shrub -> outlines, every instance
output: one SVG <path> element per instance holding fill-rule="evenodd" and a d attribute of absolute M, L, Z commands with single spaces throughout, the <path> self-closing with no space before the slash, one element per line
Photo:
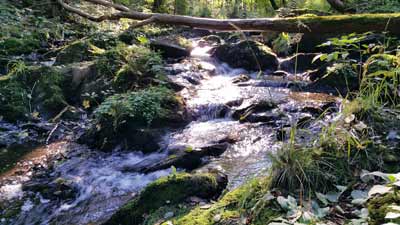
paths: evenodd
<path fill-rule="evenodd" d="M 118 94 L 108 97 L 95 111 L 95 118 L 101 123 L 112 120 L 113 129 L 117 129 L 121 124 L 129 122 L 141 126 L 145 125 L 150 126 L 156 120 L 161 120 L 167 116 L 170 112 L 168 108 L 168 104 L 176 101 L 172 91 L 166 88 L 160 87 L 153 87 L 147 89 L 135 92 L 131 92 L 124 94 Z"/>
<path fill-rule="evenodd" d="M 11 71 L 1 83 L 0 92 L 0 100 L 2 107 L 0 110 L 0 114 L 7 120 L 12 121 L 27 119 L 27 116 L 35 111 L 40 111 L 52 114 L 56 113 L 64 107 L 66 103 L 64 95 L 63 85 L 64 77 L 55 69 L 48 67 L 37 67 L 33 66 L 29 67 L 22 63 L 17 63 L 12 67 Z"/>
<path fill-rule="evenodd" d="M 145 79 L 148 78 L 160 79 L 164 79 L 165 73 L 163 65 L 163 61 L 160 55 L 153 51 L 148 48 L 141 46 L 131 46 L 128 51 L 123 60 L 126 64 L 122 67 L 119 70 L 115 75 L 114 82 L 116 89 L 125 90 L 133 89 L 131 88 L 136 84 L 146 82 Z"/>

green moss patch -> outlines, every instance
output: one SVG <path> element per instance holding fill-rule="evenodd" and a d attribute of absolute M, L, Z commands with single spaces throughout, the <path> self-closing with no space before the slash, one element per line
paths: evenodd
<path fill-rule="evenodd" d="M 161 178 L 147 186 L 138 197 L 126 205 L 113 215 L 109 221 L 104 224 L 108 225 L 131 224 L 133 225 L 142 223 L 144 219 L 144 215 L 154 212 L 161 207 L 166 205 L 168 201 L 171 204 L 176 204 L 182 202 L 190 196 L 195 196 L 207 199 L 217 196 L 222 190 L 226 184 L 226 182 L 222 182 L 213 174 L 198 174 L 192 175 L 185 173 L 181 173 L 162 178 Z"/>
<path fill-rule="evenodd" d="M 2 106 L 0 109 L 0 115 L 6 120 L 11 121 L 24 120 L 29 118 L 31 113 L 36 111 L 51 115 L 56 113 L 64 107 L 66 103 L 64 96 L 64 77 L 56 69 L 48 67 L 35 67 L 37 66 L 27 67 L 24 65 L 19 65 L 18 69 L 14 69 L 6 78 L 0 81 L 0 102 Z"/>
<path fill-rule="evenodd" d="M 259 178 L 248 183 L 226 194 L 217 202 L 209 208 L 205 209 L 198 207 L 193 210 L 188 214 L 172 219 L 172 223 L 176 225 L 200 225 L 223 224 L 242 224 L 240 222 L 243 218 L 247 218 L 248 224 L 267 224 L 277 217 L 281 213 L 280 208 L 275 205 L 273 201 L 263 201 L 262 198 L 268 192 L 269 186 L 269 179 Z"/>

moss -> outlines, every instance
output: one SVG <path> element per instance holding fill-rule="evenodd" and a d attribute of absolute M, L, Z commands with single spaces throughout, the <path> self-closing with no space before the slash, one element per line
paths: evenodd
<path fill-rule="evenodd" d="M 26 54 L 30 53 L 39 48 L 40 48 L 40 40 L 33 37 L 34 36 L 29 36 L 27 37 L 21 38 L 17 38 L 11 37 L 7 39 L 3 40 L 0 41 L 0 53 L 3 55 L 17 55 Z"/>
<path fill-rule="evenodd" d="M 389 206 L 394 205 L 399 205 L 400 203 L 400 198 L 399 193 L 391 193 L 381 196 L 377 196 L 373 198 L 368 201 L 368 209 L 371 220 L 369 224 L 376 225 L 385 223 L 385 217 L 386 215 L 389 211 Z"/>
<path fill-rule="evenodd" d="M 217 202 L 210 207 L 212 208 L 206 209 L 196 208 L 186 215 L 177 217 L 172 220 L 173 225 L 200 225 L 223 224 L 240 224 L 239 219 L 243 216 L 249 218 L 249 224 L 268 224 L 268 222 L 275 218 L 281 213 L 279 207 L 272 204 L 274 203 L 268 201 L 260 204 L 259 200 L 267 193 L 269 185 L 269 179 L 262 178 L 258 178 L 226 194 Z M 217 214 L 220 219 L 216 221 Z"/>
<path fill-rule="evenodd" d="M 185 173 L 181 173 L 161 178 L 147 186 L 138 197 L 123 207 L 115 214 L 111 218 L 105 225 L 132 224 L 141 224 L 144 219 L 144 215 L 154 212 L 161 207 L 166 205 L 168 201 L 171 204 L 176 204 L 181 202 L 191 196 L 196 196 L 207 199 L 215 196 L 219 194 L 221 190 L 221 185 L 214 174 L 198 174 L 192 175 Z"/>
<path fill-rule="evenodd" d="M 29 113 L 29 109 L 28 104 L 29 104 L 28 93 L 27 89 L 21 83 L 13 81 L 4 81 L 0 82 L 0 116 L 4 119 L 8 121 L 13 122 L 27 118 L 27 114 Z"/>
<path fill-rule="evenodd" d="M 15 200 L 17 201 L 13 202 L 12 206 L 4 210 L 3 215 L 0 215 L 0 218 L 9 219 L 13 219 L 18 215 L 20 214 L 22 205 L 23 205 L 24 201 L 22 200 Z"/>
<path fill-rule="evenodd" d="M 116 74 L 114 81 L 114 87 L 121 91 L 131 90 L 138 86 L 142 86 L 140 87 L 151 85 L 152 80 L 156 79 L 159 80 L 165 80 L 165 73 L 162 59 L 159 53 L 154 52 L 148 48 L 141 46 L 130 46 L 125 53 L 123 60 L 125 64 Z"/>
<path fill-rule="evenodd" d="M 188 213 L 194 207 L 187 204 L 172 204 L 164 206 L 163 206 L 146 216 L 145 221 L 144 219 L 143 225 L 151 225 L 158 224 L 162 221 L 165 221 L 165 214 L 168 213 L 172 212 L 174 216 L 175 217 L 179 217 Z"/>
<path fill-rule="evenodd" d="M 171 106 L 178 104 L 176 103 L 173 92 L 166 88 L 159 87 L 159 88 L 154 87 L 136 92 L 132 92 L 124 94 L 116 94 L 106 99 L 98 108 L 95 112 L 95 117 L 100 123 L 104 121 L 113 121 L 113 128 L 116 129 L 123 123 L 129 122 L 139 126 L 151 125 L 156 121 L 160 121 L 168 117 L 168 115 L 172 113 Z"/>
<path fill-rule="evenodd" d="M 29 114 L 35 111 L 51 114 L 57 113 L 66 103 L 64 96 L 64 80 L 64 76 L 56 69 L 49 67 L 40 67 L 34 66 L 28 67 L 24 66 L 23 68 L 12 72 L 7 76 L 9 78 L 0 81 L 0 102 L 2 106 L 0 109 L 0 115 L 4 117 L 5 120 L 13 122 L 19 120 L 24 120 L 29 118 Z"/>
<path fill-rule="evenodd" d="M 59 54 L 57 56 L 55 64 L 57 65 L 74 63 L 77 62 L 86 61 L 92 58 L 93 58 L 94 54 L 90 51 L 90 45 L 88 41 L 85 41 L 79 40 L 70 44 L 63 48 Z"/>

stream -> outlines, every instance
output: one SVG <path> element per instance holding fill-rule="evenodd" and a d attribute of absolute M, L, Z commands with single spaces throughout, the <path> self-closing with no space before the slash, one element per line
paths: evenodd
<path fill-rule="evenodd" d="M 163 138 L 159 152 L 144 154 L 139 151 L 105 153 L 87 148 L 87 147 L 68 140 L 58 141 L 32 151 L 31 156 L 22 158 L 33 164 L 33 170 L 43 172 L 35 172 L 35 178 L 32 178 L 32 173 L 13 173 L 7 172 L 0 176 L 0 202 L 17 202 L 21 211 L 11 224 L 77 224 L 100 224 L 106 220 L 120 207 L 137 194 L 148 184 L 158 178 L 169 174 L 171 169 L 160 170 L 146 174 L 126 171 L 125 167 L 133 167 L 141 162 L 157 162 L 167 158 L 170 146 L 201 146 L 207 143 L 214 143 L 228 137 L 234 140 L 219 157 L 204 157 L 202 165 L 196 171 L 221 171 L 229 176 L 228 190 L 237 187 L 253 177 L 264 173 L 271 166 L 268 154 L 279 150 L 282 142 L 278 140 L 282 130 L 303 121 L 311 120 L 317 116 L 313 111 L 338 100 L 333 97 L 322 93 L 294 92 L 289 89 L 290 80 L 296 77 L 261 76 L 257 73 L 251 73 L 243 69 L 234 69 L 210 56 L 211 46 L 198 45 L 198 41 L 194 40 L 195 46 L 190 57 L 178 63 L 172 63 L 166 66 L 170 78 L 184 87 L 180 94 L 185 101 L 187 109 L 193 118 L 192 122 L 180 129 L 168 131 Z M 247 121 L 240 121 L 234 116 L 236 111 L 251 105 L 255 102 L 270 102 L 276 105 L 273 109 L 261 111 Z M 41 183 L 50 189 L 48 195 L 39 193 Z M 53 158 L 55 163 L 43 163 L 43 158 L 50 162 Z M 244 75 L 248 75 L 246 79 L 236 80 Z M 5 219 L 0 224 L 5 225 Z"/>

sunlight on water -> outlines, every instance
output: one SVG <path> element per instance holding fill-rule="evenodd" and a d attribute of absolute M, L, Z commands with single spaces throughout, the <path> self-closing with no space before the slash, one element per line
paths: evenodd
<path fill-rule="evenodd" d="M 8 185 L 5 185 L 0 188 L 0 200 L 10 200 L 15 198 L 19 198 L 22 197 L 23 194 L 22 189 L 22 185 L 20 184 L 12 184 Z"/>

